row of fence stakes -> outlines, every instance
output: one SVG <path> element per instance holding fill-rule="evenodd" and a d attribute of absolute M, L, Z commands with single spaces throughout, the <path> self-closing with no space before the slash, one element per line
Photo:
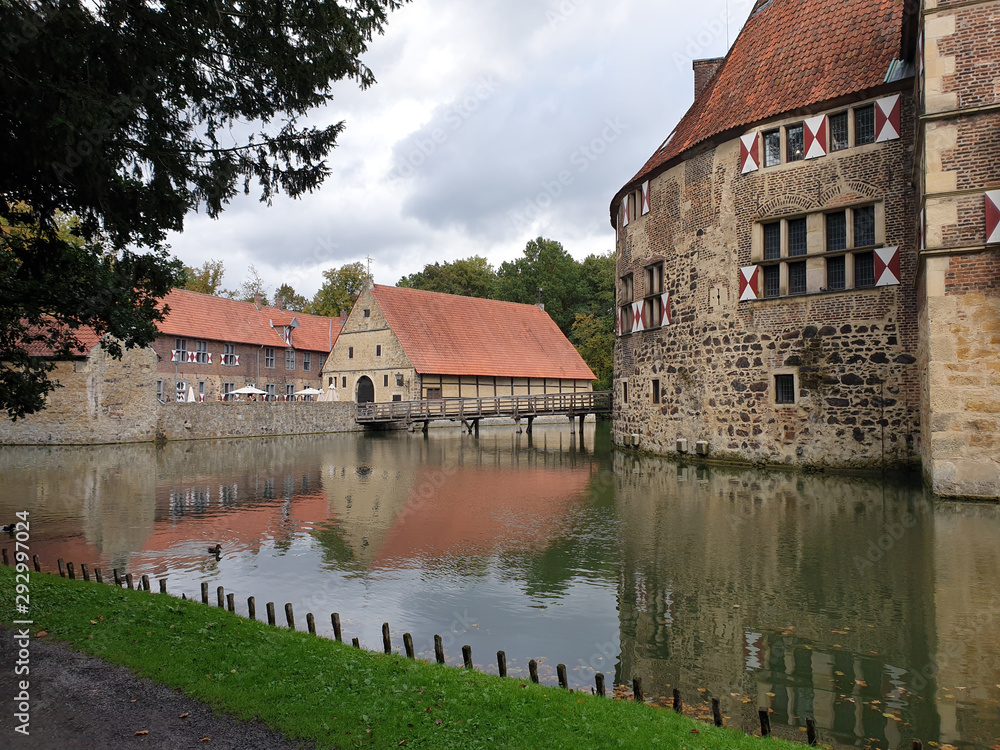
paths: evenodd
<path fill-rule="evenodd" d="M 217 586 L 217 607 L 235 614 L 235 594 L 226 593 L 223 586 Z M 763 708 L 758 710 L 761 737 L 771 736 L 770 709 Z M 133 575 L 127 572 L 123 578 L 118 568 L 112 568 L 115 587 L 135 588 Z M 74 564 L 59 558 L 57 562 L 60 577 L 76 579 Z M 719 698 L 711 698 L 713 722 L 716 727 L 724 727 L 724 722 Z M 443 641 L 440 635 L 434 634 L 435 661 L 442 665 L 446 664 Z M 335 641 L 344 643 L 339 612 L 330 614 Z M 641 677 L 634 677 L 632 681 L 633 701 L 645 702 Z M 816 724 L 812 718 L 806 718 L 807 744 L 817 746 Z M 595 676 L 594 695 L 606 697 L 605 674 L 598 672 Z M 385 654 L 392 654 L 390 627 L 386 621 L 382 626 L 383 647 Z M 474 670 L 471 646 L 465 644 L 462 648 L 463 668 Z M 557 664 L 557 677 L 560 688 L 568 689 L 567 670 L 565 664 Z M 412 635 L 404 632 L 403 639 L 406 658 L 415 659 Z M 500 677 L 507 677 L 507 664 L 505 651 L 497 651 L 497 664 Z M 672 709 L 679 714 L 684 713 L 680 691 L 675 687 L 672 692 Z M 538 663 L 532 658 L 528 663 L 530 682 L 539 684 Z M 287 627 L 295 631 L 293 605 L 288 603 L 284 604 Z M 267 623 L 271 626 L 276 626 L 275 606 L 273 602 L 266 602 Z M 254 596 L 247 598 L 248 619 L 256 621 L 256 604 Z M 306 619 L 309 634 L 317 635 L 314 614 L 308 612 Z M 209 583 L 201 582 L 201 602 L 209 605 Z M 91 581 L 91 572 L 87 564 L 81 564 L 80 570 L 83 581 Z M 149 577 L 142 574 L 139 589 L 151 592 Z M 95 567 L 92 572 L 97 583 L 104 583 L 101 567 Z M 167 595 L 167 579 L 158 579 L 159 593 Z M 32 556 L 34 572 L 42 573 L 37 554 Z M 8 551 L 5 546 L 2 550 L 3 565 L 10 567 Z M 922 750 L 923 746 L 920 740 L 912 740 L 912 750 Z M 353 637 L 352 644 L 353 648 L 361 649 L 359 638 Z M 188 600 L 184 593 L 181 598 Z"/>

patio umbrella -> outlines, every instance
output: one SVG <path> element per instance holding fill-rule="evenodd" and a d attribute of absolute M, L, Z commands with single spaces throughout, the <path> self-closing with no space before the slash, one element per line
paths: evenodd
<path fill-rule="evenodd" d="M 232 393 L 244 395 L 265 395 L 267 392 L 259 389 L 249 385 L 234 391 Z"/>
<path fill-rule="evenodd" d="M 293 394 L 297 396 L 304 395 L 313 396 L 320 395 L 324 392 L 322 390 L 311 387 L 307 387 Z"/>
<path fill-rule="evenodd" d="M 196 400 L 194 391 L 193 386 L 189 386 L 187 396 L 187 402 L 195 402 Z"/>

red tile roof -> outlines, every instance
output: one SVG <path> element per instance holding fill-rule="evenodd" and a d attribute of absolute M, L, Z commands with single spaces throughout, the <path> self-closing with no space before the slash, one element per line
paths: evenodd
<path fill-rule="evenodd" d="M 101 338 L 90 326 L 82 326 L 72 331 L 79 343 L 79 346 L 71 350 L 71 356 L 86 356 L 100 342 Z M 29 325 L 26 332 L 29 337 L 41 335 L 45 336 L 50 331 L 54 330 L 64 334 L 70 331 L 69 327 L 53 318 L 46 317 L 47 324 L 41 325 Z M 29 356 L 40 357 L 54 357 L 54 350 L 44 341 L 30 341 L 26 348 Z"/>
<path fill-rule="evenodd" d="M 892 60 L 900 56 L 904 0 L 775 0 L 757 3 L 750 17 L 715 76 L 687 112 L 668 139 L 611 202 L 611 224 L 616 225 L 616 210 L 622 196 L 642 181 L 674 165 L 686 151 L 725 133 L 730 139 L 752 124 L 881 87 Z"/>
<path fill-rule="evenodd" d="M 425 374 L 497 376 L 594 380 L 594 374 L 548 314 L 536 306 L 386 286 L 376 285 L 373 292 L 376 301 L 418 373 Z"/>
<path fill-rule="evenodd" d="M 341 319 L 296 313 L 265 306 L 258 310 L 254 304 L 173 288 L 162 301 L 169 307 L 166 320 L 157 325 L 162 334 L 227 342 L 284 347 L 281 328 L 295 318 L 301 325 L 293 331 L 292 344 L 298 350 L 320 351 L 329 353 L 341 330 Z M 272 321 L 279 329 L 272 328 Z"/>

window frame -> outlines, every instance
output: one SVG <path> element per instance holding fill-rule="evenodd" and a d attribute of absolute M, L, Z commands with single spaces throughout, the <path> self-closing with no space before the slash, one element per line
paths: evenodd
<path fill-rule="evenodd" d="M 802 121 L 784 126 L 784 153 L 785 163 L 793 163 L 805 160 L 805 125 Z M 793 142 L 793 130 L 797 133 L 797 144 Z M 799 148 L 798 152 L 793 154 L 792 149 L 796 144 Z"/>
<path fill-rule="evenodd" d="M 222 399 L 225 401 L 233 401 L 233 393 L 236 389 L 236 385 L 235 382 L 224 382 L 222 385 Z"/>
<path fill-rule="evenodd" d="M 660 404 L 662 395 L 661 393 L 660 380 L 661 379 L 655 378 L 651 380 L 651 387 L 652 391 L 651 395 L 653 404 Z"/>
<path fill-rule="evenodd" d="M 303 371 L 311 371 L 311 352 L 303 352 Z"/>
<path fill-rule="evenodd" d="M 794 373 L 782 372 L 773 374 L 772 384 L 773 402 L 775 406 L 795 406 L 797 402 L 797 395 L 796 378 Z"/>
<path fill-rule="evenodd" d="M 634 273 L 630 272 L 620 277 L 620 289 L 619 308 L 621 313 L 622 329 L 622 335 L 632 333 L 631 307 L 635 299 Z"/>
<path fill-rule="evenodd" d="M 285 369 L 293 371 L 296 370 L 297 361 L 296 352 L 292 347 L 285 350 Z"/>
<path fill-rule="evenodd" d="M 223 351 L 222 364 L 225 366 L 236 366 L 236 344 L 224 343 L 223 346 Z"/>
<path fill-rule="evenodd" d="M 274 348 L 264 348 L 264 365 L 265 369 L 276 369 L 276 357 Z"/>
<path fill-rule="evenodd" d="M 780 127 L 767 130 L 761 132 L 761 139 L 762 155 L 761 162 L 763 167 L 773 167 L 782 165 L 782 130 Z M 772 153 L 769 150 L 768 139 L 777 137 L 776 150 L 773 154 L 776 158 L 775 162 L 771 160 Z"/>

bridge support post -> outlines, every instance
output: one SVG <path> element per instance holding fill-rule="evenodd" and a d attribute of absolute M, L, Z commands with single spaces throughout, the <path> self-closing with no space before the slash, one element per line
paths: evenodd
<path fill-rule="evenodd" d="M 527 417 L 527 427 L 526 431 L 528 435 L 532 435 L 533 420 L 534 422 L 535 417 Z"/>
<path fill-rule="evenodd" d="M 429 421 L 423 421 L 422 433 L 426 435 L 428 433 L 429 427 Z"/>
<path fill-rule="evenodd" d="M 478 418 L 473 420 L 473 424 L 474 432 L 475 435 L 478 439 L 479 433 L 479 424 L 480 420 Z"/>
<path fill-rule="evenodd" d="M 586 413 L 579 415 L 578 419 L 579 425 L 579 432 L 580 438 L 582 443 L 584 436 L 584 426 L 586 415 Z"/>
<path fill-rule="evenodd" d="M 514 417 L 516 428 L 517 426 L 516 433 L 520 435 L 523 431 L 521 425 L 521 420 L 520 416 L 516 415 Z"/>

